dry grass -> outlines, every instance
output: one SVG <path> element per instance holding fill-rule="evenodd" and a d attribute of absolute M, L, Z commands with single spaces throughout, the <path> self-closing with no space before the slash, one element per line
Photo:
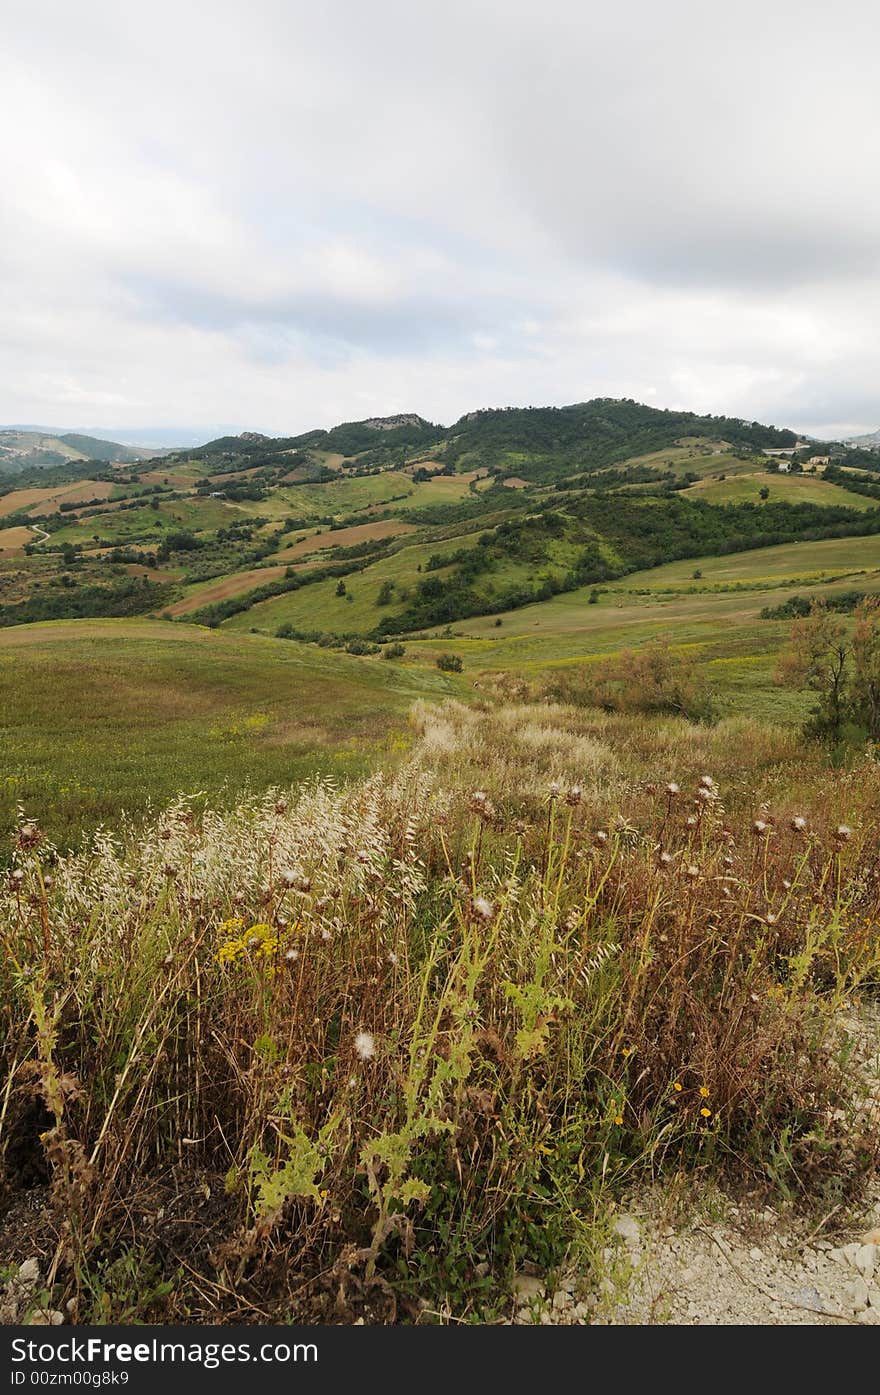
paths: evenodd
<path fill-rule="evenodd" d="M 790 737 L 742 721 L 708 729 L 597 716 L 558 707 L 446 707 L 418 710 L 419 747 L 402 770 L 341 790 L 324 783 L 197 816 L 181 801 L 144 833 L 101 834 L 81 855 L 58 859 L 26 823 L 1 897 L 7 1085 L 0 1108 L 7 1181 L 42 1179 L 49 1199 L 45 1229 L 53 1302 L 76 1299 L 82 1319 L 119 1315 L 101 1265 L 129 1263 L 160 1277 L 162 1297 L 141 1300 L 141 1319 L 415 1319 L 421 1298 L 452 1313 L 499 1313 L 510 1271 L 525 1259 L 553 1265 L 572 1243 L 593 1244 L 608 1199 L 633 1176 L 700 1167 L 819 1205 L 847 1203 L 877 1157 L 877 1119 L 864 1114 L 840 1019 L 842 1002 L 877 985 L 880 896 L 876 766 L 867 760 L 842 776 L 811 756 L 787 788 L 779 774 L 795 752 Z M 197 1186 L 217 1200 L 208 1217 L 195 1201 L 171 1238 L 159 1211 L 170 1195 L 194 1197 Z"/>

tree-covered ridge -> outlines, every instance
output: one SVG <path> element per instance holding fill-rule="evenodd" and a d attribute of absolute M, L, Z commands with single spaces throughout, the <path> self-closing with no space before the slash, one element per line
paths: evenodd
<path fill-rule="evenodd" d="M 603 398 L 563 407 L 485 409 L 468 414 L 447 428 L 413 415 L 344 423 L 329 430 L 311 430 L 293 437 L 271 438 L 251 432 L 220 438 L 194 450 L 174 453 L 173 460 L 188 460 L 208 456 L 249 464 L 266 464 L 294 453 L 337 453 L 353 465 L 397 465 L 421 451 L 436 453 L 448 469 L 504 468 L 515 464 L 517 473 L 530 480 L 551 479 L 575 469 L 596 469 L 671 446 L 686 437 L 707 437 L 727 442 L 736 449 L 756 450 L 794 446 L 798 438 L 794 432 L 726 416 L 708 416 L 658 409 L 627 399 Z"/>
<path fill-rule="evenodd" d="M 568 407 L 487 410 L 465 416 L 449 430 L 446 457 L 473 465 L 496 466 L 515 456 L 518 473 L 529 479 L 547 478 L 559 464 L 571 468 L 611 465 L 673 445 L 683 437 L 709 437 L 728 441 L 732 446 L 752 450 L 793 447 L 798 439 L 794 432 L 734 418 L 655 409 L 632 400 L 598 399 Z"/>

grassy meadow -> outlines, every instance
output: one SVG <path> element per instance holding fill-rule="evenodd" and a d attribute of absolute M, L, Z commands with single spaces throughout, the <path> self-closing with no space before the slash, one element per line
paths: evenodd
<path fill-rule="evenodd" d="M 405 739 L 407 710 L 416 698 L 456 691 L 456 682 L 435 670 L 416 670 L 255 636 L 236 636 L 155 621 L 96 620 L 15 627 L 0 632 L 0 728 L 4 757 L 0 788 L 5 846 L 19 805 L 63 846 L 102 823 L 115 828 L 124 814 L 135 819 L 182 793 L 232 801 L 246 787 L 286 784 L 321 773 L 341 779 L 371 770 Z"/>
<path fill-rule="evenodd" d="M 551 412 L 474 414 L 449 431 L 413 421 L 371 433 L 358 423 L 288 441 L 231 438 L 162 463 L 20 491 L 20 508 L 48 511 L 106 484 L 107 503 L 94 517 L 58 516 L 34 549 L 14 512 L 0 559 L 0 838 L 0 1015 L 0 1249 L 11 1266 L 36 1256 L 40 1281 L 23 1295 L 0 1274 L 0 1310 L 16 1321 L 92 1323 L 504 1322 L 516 1273 L 576 1269 L 598 1315 L 615 1282 L 608 1237 L 616 1206 L 641 1184 L 671 1178 L 684 1193 L 708 1181 L 840 1227 L 855 1217 L 880 1158 L 880 1124 L 852 1047 L 851 1008 L 880 987 L 880 788 L 876 749 L 861 730 L 833 748 L 804 734 L 815 697 L 797 678 L 775 681 L 792 622 L 760 616 L 789 599 L 880 594 L 880 534 L 815 538 L 868 527 L 869 498 L 820 479 L 764 474 L 757 451 L 780 435 L 773 429 L 605 402 Z M 711 701 L 694 721 L 641 701 L 632 656 L 650 665 L 661 653 L 704 684 Z M 370 644 L 384 615 L 401 613 L 427 579 L 487 611 Z M 20 623 L 19 600 L 99 606 L 138 572 L 160 583 L 131 615 Z M 761 514 L 753 495 L 766 484 L 771 504 L 843 504 L 852 514 L 802 510 L 804 541 L 786 543 L 785 510 Z M 678 557 L 696 536 L 718 540 L 718 554 L 646 566 L 666 536 Z M 590 679 L 617 658 L 627 701 L 599 701 Z M 288 581 L 292 588 L 234 613 L 206 609 Z M 125 510 L 120 491 L 175 487 Z M 568 419 L 599 418 L 588 450 Z M 756 505 L 755 510 L 702 511 L 688 500 Z M 426 461 L 454 472 L 414 479 Z M 474 566 L 478 546 L 496 547 L 487 567 Z M 339 568 L 311 584 L 309 569 Z M 618 417 L 633 437 L 618 447 Z"/>

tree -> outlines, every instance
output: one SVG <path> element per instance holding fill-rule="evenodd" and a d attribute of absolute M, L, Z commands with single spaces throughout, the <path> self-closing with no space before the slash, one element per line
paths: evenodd
<path fill-rule="evenodd" d="M 769 498 L 769 494 L 770 492 L 768 486 L 762 486 L 759 491 L 759 496 L 761 500 L 765 500 Z"/>
<path fill-rule="evenodd" d="M 880 740 L 880 600 L 876 596 L 864 599 L 855 611 L 855 626 L 852 638 L 853 675 L 850 696 L 850 704 L 854 720 L 866 729 L 871 741 Z"/>
<path fill-rule="evenodd" d="M 808 688 L 818 695 L 818 703 L 813 713 L 812 729 L 818 734 L 828 735 L 835 741 L 840 740 L 847 703 L 846 682 L 850 656 L 850 646 L 844 621 L 828 609 L 824 602 L 818 601 L 813 606 L 809 615 L 794 622 L 790 634 L 790 650 L 779 659 L 774 680 L 781 685 L 789 684 Z"/>
<path fill-rule="evenodd" d="M 346 595 L 346 585 L 344 579 L 340 578 L 335 589 L 335 595 L 339 597 Z"/>

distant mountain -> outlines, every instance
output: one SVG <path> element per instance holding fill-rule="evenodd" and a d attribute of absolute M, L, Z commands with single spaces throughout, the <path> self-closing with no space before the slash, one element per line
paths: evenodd
<path fill-rule="evenodd" d="M 855 438 L 848 439 L 850 440 L 846 443 L 852 446 L 873 449 L 880 449 L 880 429 L 875 431 Z"/>
<path fill-rule="evenodd" d="M 144 447 L 134 447 L 100 438 L 74 432 L 54 433 L 49 431 L 2 428 L 0 432 L 0 472 L 15 473 L 36 468 L 50 468 L 75 462 L 92 460 L 125 464 L 135 464 L 166 452 Z"/>

